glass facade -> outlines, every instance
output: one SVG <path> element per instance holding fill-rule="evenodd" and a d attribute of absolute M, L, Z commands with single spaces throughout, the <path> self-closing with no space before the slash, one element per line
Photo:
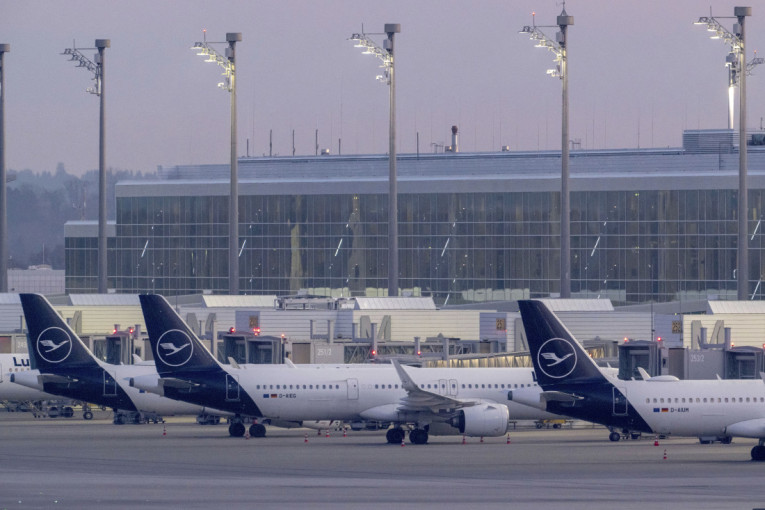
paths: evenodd
<path fill-rule="evenodd" d="M 572 297 L 610 298 L 616 303 L 638 303 L 654 300 L 703 299 L 707 296 L 735 299 L 737 221 L 736 190 L 711 189 L 707 190 L 577 191 L 571 193 Z M 559 292 L 559 193 L 521 191 L 513 192 L 471 192 L 399 194 L 400 286 L 416 295 L 432 295 L 438 304 L 551 296 Z M 286 295 L 304 288 L 315 294 L 378 296 L 387 295 L 387 195 L 340 193 L 333 194 L 240 196 L 240 289 L 242 293 Z M 150 197 L 118 197 L 114 267 L 111 281 L 118 292 L 198 293 L 204 291 L 227 293 L 228 196 L 154 196 Z M 764 189 L 750 190 L 750 294 L 761 297 L 760 277 L 765 266 L 760 219 L 765 201 Z M 94 284 L 94 239 L 68 239 L 67 243 L 86 243 L 67 253 L 67 288 L 70 293 Z"/>
<path fill-rule="evenodd" d="M 82 235 L 67 233 L 65 237 L 65 287 L 67 293 L 98 293 L 98 238 L 93 236 L 89 233 Z M 116 287 L 115 282 L 116 254 L 115 250 L 116 240 L 111 233 L 107 238 L 107 287 L 111 289 Z M 96 232 L 98 227 L 97 222 L 91 222 L 89 230 Z M 113 225 L 109 226 L 113 231 Z"/>

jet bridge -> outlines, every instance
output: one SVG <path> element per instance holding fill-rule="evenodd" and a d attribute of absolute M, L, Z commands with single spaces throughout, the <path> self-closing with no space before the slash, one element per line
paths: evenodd
<path fill-rule="evenodd" d="M 222 341 L 218 345 L 217 358 L 223 363 L 229 363 L 230 358 L 240 364 L 283 364 L 284 350 L 282 337 L 256 335 L 248 331 L 242 333 L 234 331 L 218 335 Z"/>

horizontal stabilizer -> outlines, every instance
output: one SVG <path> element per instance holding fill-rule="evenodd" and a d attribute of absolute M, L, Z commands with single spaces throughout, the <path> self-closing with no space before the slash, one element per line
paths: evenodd
<path fill-rule="evenodd" d="M 180 389 L 189 389 L 199 387 L 200 385 L 191 381 L 175 378 L 171 378 L 165 377 L 160 380 L 160 384 L 165 387 Z"/>
<path fill-rule="evenodd" d="M 545 401 L 552 402 L 550 401 L 563 402 L 574 402 L 582 400 L 584 397 L 559 391 L 545 391 L 541 393 L 540 398 Z"/>

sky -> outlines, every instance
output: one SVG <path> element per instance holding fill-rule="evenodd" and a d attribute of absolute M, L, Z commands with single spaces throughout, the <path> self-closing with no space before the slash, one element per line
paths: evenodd
<path fill-rule="evenodd" d="M 96 39 L 111 39 L 105 58 L 106 163 L 110 168 L 154 173 L 158 165 L 227 163 L 230 152 L 230 95 L 217 87 L 221 70 L 189 49 L 207 31 L 207 41 L 225 41 L 226 32 L 242 32 L 237 48 L 238 154 L 267 157 L 271 131 L 274 155 L 291 156 L 293 129 L 296 155 L 313 155 L 316 129 L 320 146 L 335 154 L 385 154 L 388 147 L 388 87 L 376 81 L 378 62 L 347 40 L 354 32 L 381 33 L 385 23 L 401 23 L 401 32 L 395 36 L 397 122 L 397 151 L 407 153 L 419 152 L 433 152 L 434 144 L 449 144 L 452 124 L 460 127 L 460 152 L 497 151 L 505 144 L 512 150 L 560 149 L 561 81 L 546 75 L 554 56 L 518 32 L 535 17 L 537 25 L 554 25 L 564 5 L 553 0 L 271 0 L 129 0 L 0 0 L 0 42 L 12 45 L 5 57 L 6 163 L 9 170 L 54 171 L 59 163 L 76 176 L 98 167 L 99 97 L 86 92 L 93 76 L 61 54 L 66 47 L 93 48 Z M 710 129 L 727 127 L 727 44 L 710 39 L 706 30 L 692 22 L 710 13 L 709 0 L 569 0 L 564 8 L 575 20 L 568 33 L 569 59 L 570 136 L 583 149 L 680 147 L 683 129 Z M 765 64 L 748 78 L 748 128 L 760 129 L 765 112 Z M 747 61 L 759 47 L 765 55 L 765 4 L 742 2 L 752 6 L 753 16 L 747 19 Z M 712 13 L 731 31 L 736 1 L 715 0 Z M 554 39 L 557 27 L 544 27 L 547 36 Z M 381 45 L 385 35 L 368 35 Z"/>

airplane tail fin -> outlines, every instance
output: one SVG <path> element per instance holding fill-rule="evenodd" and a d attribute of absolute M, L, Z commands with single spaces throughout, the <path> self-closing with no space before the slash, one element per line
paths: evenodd
<path fill-rule="evenodd" d="M 540 300 L 521 300 L 519 306 L 538 382 L 545 389 L 553 389 L 556 385 L 573 383 L 605 381 L 605 377 L 586 351 L 560 321 Z"/>
<path fill-rule="evenodd" d="M 30 365 L 32 369 L 38 369 L 44 373 L 54 371 L 65 366 L 76 365 L 81 366 L 96 365 L 95 359 L 79 338 L 56 311 L 44 296 L 37 294 L 23 294 L 19 294 L 28 330 L 28 347 L 30 358 Z"/>
<path fill-rule="evenodd" d="M 220 365 L 162 295 L 147 294 L 139 296 L 151 347 L 157 369 L 160 374 L 168 374 L 181 371 L 194 370 L 203 370 L 209 368 L 219 368 Z"/>

